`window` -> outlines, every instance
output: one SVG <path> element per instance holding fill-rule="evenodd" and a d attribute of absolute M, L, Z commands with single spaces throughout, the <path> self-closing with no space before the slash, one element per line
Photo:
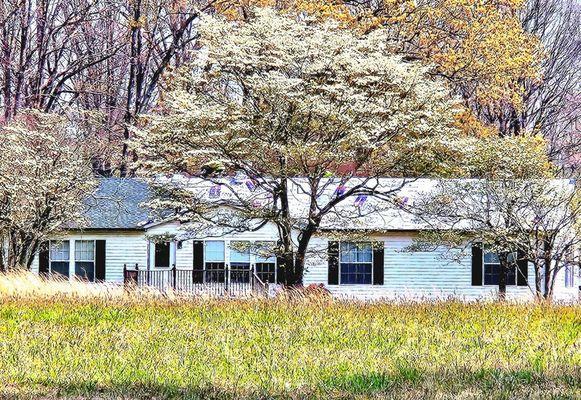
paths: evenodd
<path fill-rule="evenodd" d="M 50 241 L 50 269 L 51 273 L 61 275 L 68 278 L 69 276 L 70 245 L 70 241 Z"/>
<path fill-rule="evenodd" d="M 231 241 L 208 240 L 204 242 L 204 274 L 204 282 L 215 282 L 222 283 L 226 282 L 237 283 L 250 283 L 254 272 L 262 282 L 276 283 L 276 257 L 274 253 L 275 242 Z M 226 265 L 226 259 L 228 259 L 228 268 Z"/>
<path fill-rule="evenodd" d="M 500 273 L 500 261 L 498 255 L 485 249 L 484 254 L 483 267 L 484 271 L 484 285 L 498 285 Z M 511 264 L 507 272 L 506 281 L 506 285 L 516 285 L 516 266 L 517 256 L 516 251 L 512 253 L 509 253 L 508 260 Z"/>
<path fill-rule="evenodd" d="M 574 287 L 574 265 L 569 263 L 567 263 L 564 268 L 565 282 L 565 287 L 570 288 L 570 287 Z"/>
<path fill-rule="evenodd" d="M 372 243 L 364 243 L 342 242 L 340 244 L 340 261 L 339 265 L 340 271 L 340 284 L 372 284 L 373 258 Z"/>
<path fill-rule="evenodd" d="M 170 242 L 159 242 L 155 244 L 155 250 L 154 261 L 155 267 L 162 268 L 169 268 L 170 264 Z"/>
<path fill-rule="evenodd" d="M 75 243 L 75 275 L 80 278 L 86 280 L 93 282 L 95 277 L 95 242 L 91 240 L 77 240 Z"/>
<path fill-rule="evenodd" d="M 231 271 L 230 273 L 231 281 L 234 282 L 246 283 L 250 282 L 250 247 L 242 242 L 232 242 L 232 246 L 230 248 L 230 267 Z"/>
<path fill-rule="evenodd" d="M 276 258 L 270 249 L 274 246 L 274 243 L 268 242 L 261 243 L 257 243 L 258 247 L 256 255 L 256 273 L 258 277 L 262 282 L 275 283 L 276 281 Z"/>
<path fill-rule="evenodd" d="M 207 282 L 225 282 L 225 246 L 224 241 L 206 241 L 205 244 L 204 258 L 205 280 Z"/>

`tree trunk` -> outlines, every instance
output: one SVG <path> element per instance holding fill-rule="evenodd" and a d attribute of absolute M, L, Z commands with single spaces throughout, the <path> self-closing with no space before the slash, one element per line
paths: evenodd
<path fill-rule="evenodd" d="M 544 260 L 544 293 L 544 297 L 546 300 L 550 300 L 552 295 L 550 288 L 551 288 L 551 257 L 546 254 Z"/>
<path fill-rule="evenodd" d="M 33 242 L 30 246 L 30 248 L 28 254 L 28 258 L 25 265 L 26 265 L 27 270 L 31 270 L 32 263 L 40 245 L 40 241 L 37 239 L 33 241 Z"/>
<path fill-rule="evenodd" d="M 546 260 L 548 267 L 546 272 L 547 276 L 545 280 L 546 281 L 545 294 L 545 299 L 552 302 L 554 292 L 554 288 L 556 275 L 559 269 L 557 260 L 554 261 L 550 259 Z"/>
<path fill-rule="evenodd" d="M 282 284 L 287 285 L 292 284 L 294 278 L 293 274 L 294 266 L 294 255 L 292 239 L 290 233 L 286 227 L 279 227 L 281 243 L 282 245 L 282 253 L 280 257 L 282 261 L 283 277 L 282 281 L 279 279 Z"/>
<path fill-rule="evenodd" d="M 555 268 L 555 273 L 551 276 L 548 294 L 547 300 L 552 301 L 554 292 L 554 287 L 555 283 L 556 273 L 557 270 Z"/>
<path fill-rule="evenodd" d="M 10 230 L 8 234 L 7 252 L 6 269 L 8 271 L 9 271 L 14 268 L 14 267 L 16 263 L 15 261 L 16 257 L 16 238 L 14 230 Z"/>
<path fill-rule="evenodd" d="M 132 110 L 133 102 L 137 103 L 136 98 L 140 95 L 137 91 L 137 77 L 140 64 L 139 60 L 141 48 L 141 1 L 137 0 L 133 6 L 133 14 L 131 24 L 130 63 L 129 74 L 127 88 L 127 96 L 124 117 L 124 127 L 123 132 L 124 136 L 124 140 L 122 148 L 122 158 L 120 168 L 120 174 L 122 178 L 128 175 L 129 153 L 128 141 L 130 137 L 129 125 L 132 123 L 135 116 L 134 114 L 137 110 Z"/>
<path fill-rule="evenodd" d="M 4 111 L 4 120 L 6 121 L 10 119 L 11 112 L 12 88 L 12 77 L 11 64 L 12 62 L 11 57 L 12 57 L 8 41 L 7 34 L 3 32 L 3 41 L 2 45 L 3 49 L 3 55 L 2 59 L 4 66 L 3 71 L 4 83 L 3 87 Z M 2 30 L 5 32 L 5 28 Z"/>
<path fill-rule="evenodd" d="M 303 281 L 304 270 L 306 255 L 307 250 L 309 242 L 317 228 L 317 227 L 313 225 L 309 225 L 299 234 L 298 245 L 297 250 L 295 255 L 294 260 L 292 272 L 289 277 L 289 284 L 294 285 L 302 285 Z"/>
<path fill-rule="evenodd" d="M 544 268 L 544 298 L 547 300 L 551 300 L 552 296 L 551 284 L 552 266 L 552 262 L 553 246 L 550 240 L 547 238 L 544 242 L 543 256 Z"/>
<path fill-rule="evenodd" d="M 36 248 L 35 242 L 37 242 L 34 237 L 31 236 L 24 232 L 21 232 L 20 247 L 19 251 L 18 268 L 28 270 L 32 262 Z"/>
<path fill-rule="evenodd" d="M 539 301 L 543 299 L 542 287 L 541 282 L 541 266 L 537 260 L 533 262 L 535 274 L 535 297 L 537 301 Z"/>
<path fill-rule="evenodd" d="M 8 271 L 22 269 L 30 269 L 34 256 L 39 244 L 37 239 L 28 235 L 24 232 L 12 230 L 7 237 L 7 247 L 8 253 L 7 257 L 3 257 L 2 264 L 4 271 Z M 3 250 L 1 253 L 4 254 Z"/>

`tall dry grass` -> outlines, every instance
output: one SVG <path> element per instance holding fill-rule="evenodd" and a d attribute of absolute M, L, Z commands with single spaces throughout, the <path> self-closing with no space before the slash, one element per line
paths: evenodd
<path fill-rule="evenodd" d="M 48 279 L 37 274 L 22 271 L 5 274 L 0 274 L 0 296 L 5 300 L 8 298 L 14 299 L 35 298 L 71 297 L 80 298 L 107 298 L 120 297 L 124 295 L 122 287 L 118 285 L 109 283 L 86 284 L 85 282 L 78 280 L 70 281 L 64 278 L 56 277 Z"/>
<path fill-rule="evenodd" d="M 127 292 L 113 285 L 92 285 L 79 282 L 47 282 L 30 275 L 0 276 L 0 396 L 36 397 L 164 398 L 483 398 L 578 398 L 581 379 L 580 307 L 571 305 L 438 302 L 428 303 L 372 303 L 342 302 L 314 294 L 288 296 L 275 299 L 225 300 L 188 298 L 176 295 L 164 297 L 152 292 Z"/>

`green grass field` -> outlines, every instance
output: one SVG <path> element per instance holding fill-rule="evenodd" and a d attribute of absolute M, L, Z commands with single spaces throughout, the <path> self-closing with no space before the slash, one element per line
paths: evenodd
<path fill-rule="evenodd" d="M 78 297 L 74 295 L 22 296 L 3 295 L 0 284 L 0 397 L 35 398 L 41 397 L 98 398 L 363 398 L 578 398 L 581 394 L 581 318 L 579 306 L 438 303 L 430 304 L 368 304 L 335 302 L 320 298 L 293 300 L 212 301 L 123 297 Z"/>

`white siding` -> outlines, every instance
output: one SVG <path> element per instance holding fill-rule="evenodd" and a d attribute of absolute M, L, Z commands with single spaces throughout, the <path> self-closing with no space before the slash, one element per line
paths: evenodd
<path fill-rule="evenodd" d="M 193 266 L 193 240 L 182 241 L 182 249 L 178 248 L 176 251 L 176 264 L 177 268 L 186 269 L 191 269 Z"/>
<path fill-rule="evenodd" d="M 412 242 L 414 234 L 410 232 L 396 232 L 371 238 L 384 242 L 384 285 L 328 285 L 328 264 L 327 253 L 328 239 L 321 236 L 314 236 L 311 241 L 305 267 L 304 284 L 323 284 L 335 295 L 341 297 L 364 299 L 393 298 L 447 298 L 451 297 L 463 299 L 495 298 L 497 289 L 493 286 L 471 286 L 471 254 L 469 249 L 457 260 L 452 260 L 449 251 L 443 248 L 430 252 L 409 252 L 405 250 Z M 134 266 L 137 262 L 142 268 L 147 266 L 147 237 L 156 234 L 183 234 L 177 223 L 168 223 L 149 228 L 147 233 L 131 231 L 107 231 L 71 233 L 65 237 L 70 240 L 106 240 L 106 277 L 108 281 L 123 282 L 123 265 Z M 225 241 L 238 240 L 260 241 L 269 240 L 277 240 L 278 236 L 274 226 L 269 225 L 256 232 L 248 232 L 211 238 Z M 573 300 L 577 299 L 580 280 L 577 269 L 575 275 L 575 285 L 569 289 L 564 287 L 564 270 L 560 270 L 555 286 L 555 298 L 559 300 Z M 182 241 L 182 247 L 175 250 L 175 262 L 178 269 L 191 269 L 193 264 L 193 239 Z M 527 287 L 509 286 L 507 290 L 508 298 L 533 299 L 532 291 Z M 532 265 L 529 265 L 529 282 L 534 288 L 534 273 Z M 33 271 L 38 272 L 38 258 L 32 264 Z"/>
<path fill-rule="evenodd" d="M 384 241 L 384 285 L 328 285 L 328 264 L 326 254 L 320 249 L 326 249 L 328 240 L 320 237 L 313 240 L 312 247 L 315 258 L 311 257 L 307 264 L 304 280 L 304 284 L 324 284 L 334 295 L 342 297 L 366 299 L 389 298 L 414 298 L 439 299 L 451 297 L 465 299 L 492 297 L 496 296 L 496 286 L 471 286 L 471 254 L 469 250 L 463 254 L 456 250 L 459 260 L 452 260 L 451 253 L 444 248 L 428 252 L 408 252 L 405 248 L 411 244 L 413 239 L 413 234 L 404 232 L 375 237 L 371 240 Z M 509 286 L 507 290 L 507 298 L 532 299 L 533 295 L 528 287 Z M 529 271 L 529 279 L 535 283 L 531 265 Z"/>
<path fill-rule="evenodd" d="M 212 239 L 215 240 L 223 240 L 227 242 L 235 240 L 246 241 L 277 241 L 278 234 L 274 225 L 270 224 L 255 232 L 246 232 L 226 234 L 222 236 L 206 237 L 201 237 L 194 239 L 182 240 L 182 248 L 177 248 L 176 251 L 175 263 L 178 269 L 190 269 L 193 265 L 193 244 L 194 240 Z M 169 222 L 163 224 L 155 225 L 147 230 L 147 236 L 162 235 L 175 235 L 179 239 L 180 236 L 184 236 L 188 233 L 180 229 L 180 223 Z"/>
<path fill-rule="evenodd" d="M 573 280 L 573 284 L 570 288 L 565 286 L 565 268 L 561 268 L 558 272 L 555 279 L 554 292 L 554 296 L 555 300 L 568 301 L 579 300 L 581 283 L 581 278 L 579 270 L 579 266 L 573 266 L 573 273 L 574 277 Z"/>
<path fill-rule="evenodd" d="M 86 231 L 84 232 L 71 232 L 65 236 L 54 239 L 79 240 L 106 240 L 106 256 L 105 264 L 106 272 L 106 280 L 113 282 L 123 282 L 123 265 L 133 266 L 137 263 L 143 267 L 146 265 L 147 257 L 147 242 L 145 238 L 144 232 L 134 231 Z M 32 266 L 32 271 L 38 273 L 38 257 L 35 257 Z M 70 274 L 74 271 L 70 269 Z"/>

